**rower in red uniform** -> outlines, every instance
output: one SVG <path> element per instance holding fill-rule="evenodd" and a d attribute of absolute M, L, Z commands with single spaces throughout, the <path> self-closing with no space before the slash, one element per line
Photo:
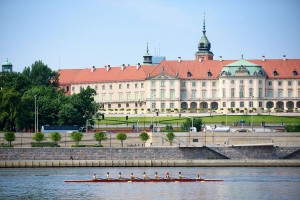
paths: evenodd
<path fill-rule="evenodd" d="M 169 175 L 169 172 L 167 172 L 166 175 L 166 179 L 171 179 Z"/>

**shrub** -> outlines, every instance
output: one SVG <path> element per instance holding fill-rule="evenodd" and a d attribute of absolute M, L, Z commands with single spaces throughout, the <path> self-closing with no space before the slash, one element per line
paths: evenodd
<path fill-rule="evenodd" d="M 39 143 L 45 139 L 45 137 L 43 133 L 42 132 L 38 132 L 34 135 L 33 140 Z"/>
<path fill-rule="evenodd" d="M 62 137 L 61 134 L 60 134 L 57 132 L 52 132 L 50 135 L 51 140 L 53 140 L 57 145 L 57 142 L 61 140 Z"/>
<path fill-rule="evenodd" d="M 9 143 L 7 144 L 11 147 L 12 140 L 13 141 L 15 141 L 15 137 L 16 139 L 15 134 L 14 132 L 5 132 L 4 135 L 4 139 Z"/>
<path fill-rule="evenodd" d="M 73 132 L 71 135 L 72 140 L 76 142 L 75 143 L 77 146 L 81 140 L 83 136 L 84 135 L 80 132 Z"/>
<path fill-rule="evenodd" d="M 32 147 L 60 147 L 60 146 L 53 142 L 40 142 L 34 143 L 33 141 L 31 144 Z"/>

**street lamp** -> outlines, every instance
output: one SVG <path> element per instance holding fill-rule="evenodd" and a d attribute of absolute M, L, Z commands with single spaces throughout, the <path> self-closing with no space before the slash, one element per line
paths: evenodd
<path fill-rule="evenodd" d="M 251 97 L 252 102 L 251 107 L 252 105 L 252 112 L 251 119 L 251 123 L 252 133 L 253 131 L 253 103 L 254 105 L 253 98 L 253 94 Z"/>

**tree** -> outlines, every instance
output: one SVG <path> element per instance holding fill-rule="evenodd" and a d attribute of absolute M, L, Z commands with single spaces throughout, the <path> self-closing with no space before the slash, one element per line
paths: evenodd
<path fill-rule="evenodd" d="M 34 140 L 39 143 L 45 139 L 45 137 L 43 133 L 42 132 L 38 132 L 34 135 L 33 140 Z"/>
<path fill-rule="evenodd" d="M 94 139 L 99 142 L 100 147 L 101 145 L 101 141 L 103 141 L 107 140 L 107 137 L 105 132 L 98 132 L 94 134 Z"/>
<path fill-rule="evenodd" d="M 149 134 L 146 132 L 144 131 L 139 134 L 139 138 L 140 138 L 143 143 L 144 141 L 144 147 L 145 145 L 145 144 L 150 138 Z"/>
<path fill-rule="evenodd" d="M 117 134 L 116 139 L 120 140 L 121 141 L 121 145 L 123 148 L 123 141 L 127 139 L 127 134 L 123 132 L 121 132 Z"/>
<path fill-rule="evenodd" d="M 56 145 L 57 143 L 57 142 L 61 140 L 62 137 L 61 134 L 60 134 L 57 132 L 52 132 L 50 135 L 51 141 L 52 139 L 55 143 Z"/>
<path fill-rule="evenodd" d="M 192 121 L 192 119 L 188 118 L 187 118 L 185 122 L 183 122 L 182 126 L 181 124 L 181 129 L 184 130 L 189 130 L 190 127 L 192 127 L 192 122 L 193 124 L 193 126 L 196 127 L 197 130 L 200 131 L 201 131 L 202 125 L 202 119 L 200 118 L 193 118 L 193 122 Z"/>
<path fill-rule="evenodd" d="M 71 135 L 72 140 L 74 141 L 76 145 L 79 145 L 79 143 L 81 140 L 83 136 L 84 135 L 80 132 L 76 131 L 77 132 L 73 132 Z"/>
<path fill-rule="evenodd" d="M 174 133 L 171 131 L 172 132 L 168 132 L 165 139 L 167 141 L 171 144 L 169 145 L 172 146 L 172 143 L 175 137 L 176 137 Z"/>
<path fill-rule="evenodd" d="M 12 140 L 13 141 L 15 141 L 15 137 L 16 139 L 15 134 L 14 132 L 5 132 L 4 135 L 4 139 L 8 142 L 10 147 L 11 147 Z"/>

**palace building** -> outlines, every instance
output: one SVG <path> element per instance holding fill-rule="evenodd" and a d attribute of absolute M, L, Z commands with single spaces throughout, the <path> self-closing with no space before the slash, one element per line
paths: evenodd
<path fill-rule="evenodd" d="M 221 56 L 218 60 L 214 60 L 214 55 L 211 51 L 211 44 L 206 36 L 205 21 L 204 19 L 203 28 L 203 34 L 198 44 L 198 50 L 195 54 L 195 60 L 183 60 L 179 56 L 177 60 L 166 60 L 163 58 L 158 64 L 152 62 L 152 57 L 148 50 L 148 43 L 146 53 L 143 57 L 144 59 L 143 64 L 138 63 L 136 66 L 126 65 L 112 67 L 108 65 L 103 68 L 98 68 L 94 67 L 82 69 L 62 69 L 58 71 L 60 75 L 60 87 L 65 89 L 67 94 L 72 94 L 79 93 L 82 88 L 90 87 L 96 90 L 95 101 L 101 103 L 103 112 L 108 113 L 142 113 L 147 111 L 172 112 L 176 111 L 185 112 L 233 112 L 237 113 L 254 112 L 297 112 L 300 107 L 300 59 L 288 59 L 285 55 L 279 59 L 268 59 L 263 56 L 262 59 L 250 60 L 245 60 L 242 55 L 241 60 L 223 60 Z"/>

